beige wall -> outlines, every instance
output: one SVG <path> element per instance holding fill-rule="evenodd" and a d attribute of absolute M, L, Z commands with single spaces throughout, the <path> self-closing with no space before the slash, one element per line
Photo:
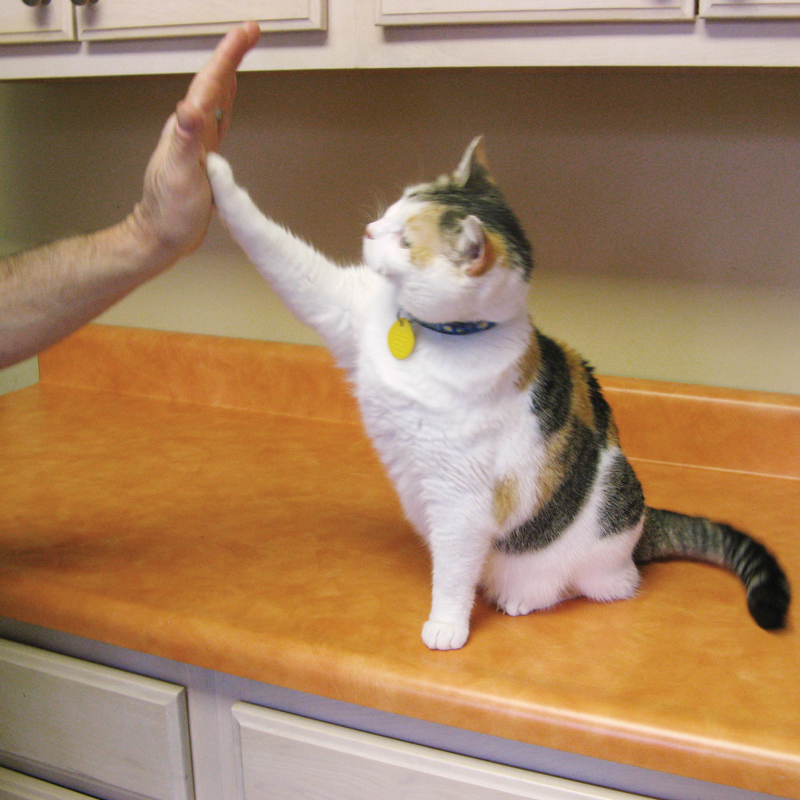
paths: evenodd
<path fill-rule="evenodd" d="M 538 262 L 532 297 L 533 316 L 545 331 L 574 345 L 604 373 L 800 393 L 800 224 L 800 72 L 696 70 L 462 70 L 242 74 L 235 123 L 224 149 L 240 178 L 264 209 L 337 259 L 357 259 L 363 227 L 404 185 L 453 168 L 471 136 L 484 132 L 495 174 L 534 242 Z M 136 200 L 145 163 L 161 125 L 187 82 L 184 76 L 0 84 L 0 242 L 7 250 L 117 221 Z M 286 312 L 216 223 L 201 251 L 105 313 L 102 322 L 297 342 L 318 341 Z"/>

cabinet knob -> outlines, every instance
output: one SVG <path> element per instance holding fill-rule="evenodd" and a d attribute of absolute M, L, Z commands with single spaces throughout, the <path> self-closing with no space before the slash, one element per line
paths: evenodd
<path fill-rule="evenodd" d="M 50 2 L 50 0 L 22 0 L 28 6 L 48 5 Z"/>

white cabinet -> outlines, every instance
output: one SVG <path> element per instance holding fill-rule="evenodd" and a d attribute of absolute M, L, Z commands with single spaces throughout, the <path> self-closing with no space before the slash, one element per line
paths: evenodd
<path fill-rule="evenodd" d="M 9 770 L 0 768 L 0 800 L 91 800 L 88 796 Z"/>
<path fill-rule="evenodd" d="M 220 35 L 242 20 L 255 20 L 263 32 L 310 30 L 325 30 L 327 25 L 327 0 L 238 0 L 231 2 L 216 0 L 195 0 L 191 3 L 171 3 L 158 0 L 103 0 L 77 7 L 69 0 L 51 0 L 46 4 L 28 6 L 21 0 L 4 0 L 0 5 L 0 44 L 9 44 L 101 40 L 144 39 L 201 35 Z"/>
<path fill-rule="evenodd" d="M 8 641 L 0 641 L 0 758 L 4 764 L 87 792 L 95 789 L 101 796 L 120 789 L 127 796 L 157 800 L 191 800 L 193 793 L 185 688 Z"/>
<path fill-rule="evenodd" d="M 221 673 L 1 619 L 0 632 L 31 643 L 23 646 L 0 639 L 0 800 L 167 800 L 413 800 L 644 800 L 645 796 L 684 800 L 691 797 L 765 797 L 733 789 L 611 763 L 388 714 Z M 57 646 L 71 653 L 69 658 L 40 648 Z M 499 758 L 518 765 L 514 767 L 493 763 Z M 115 669 L 82 659 L 100 659 Z M 565 778 L 542 774 L 554 770 Z M 627 792 L 600 786 L 616 785 Z M 308 717 L 327 717 L 328 723 Z"/>
<path fill-rule="evenodd" d="M 700 0 L 699 15 L 711 19 L 763 19 L 800 18 L 800 3 L 795 0 Z"/>
<path fill-rule="evenodd" d="M 216 0 L 194 0 L 190 3 L 172 3 L 161 0 L 100 0 L 96 4 L 80 6 L 77 10 L 78 38 L 89 40 L 104 39 L 124 39 L 221 34 L 237 23 L 249 19 L 257 21 L 262 31 L 297 30 L 324 30 L 327 23 L 326 0 L 237 0 L 233 2 L 220 2 Z"/>
<path fill-rule="evenodd" d="M 304 800 L 311 797 L 323 800 L 405 800 L 409 798 L 435 798 L 439 800 L 616 800 L 634 800 L 636 796 L 481 761 L 260 707 L 246 703 L 237 703 L 232 709 L 238 728 L 245 800 Z"/>
<path fill-rule="evenodd" d="M 218 35 L 243 19 L 256 19 L 265 35 L 243 62 L 242 70 L 286 70 L 421 67 L 534 67 L 643 66 L 800 67 L 800 0 L 339 0 L 329 5 L 327 0 L 198 0 L 168 3 L 157 0 L 98 0 L 95 4 L 76 7 L 68 0 L 51 0 L 47 6 L 28 7 L 22 0 L 0 1 L 0 79 L 196 72 L 208 59 Z M 769 25 L 758 25 L 758 20 L 772 20 Z"/>
<path fill-rule="evenodd" d="M 492 3 L 485 0 L 376 0 L 378 24 L 388 26 L 483 23 L 514 23 L 572 21 L 692 20 L 695 13 L 694 0 L 496 0 Z"/>
<path fill-rule="evenodd" d="M 75 32 L 73 6 L 70 0 L 52 0 L 48 5 L 29 6 L 18 0 L 4 0 L 0 5 L 0 44 L 35 42 L 55 42 L 74 40 Z"/>
<path fill-rule="evenodd" d="M 639 796 L 484 761 L 312 719 L 236 700 L 236 690 L 225 686 L 227 681 L 186 669 L 190 689 L 23 644 L 0 640 L 0 762 L 13 769 L 0 768 L 0 800 L 91 800 L 93 796 L 125 800 L 194 800 L 196 779 L 197 798 L 227 797 L 231 800 L 404 800 L 415 797 L 442 800 L 641 800 Z M 193 692 L 191 731 L 187 711 L 187 693 Z M 220 782 L 223 775 L 237 779 Z"/>
<path fill-rule="evenodd" d="M 50 0 L 49 5 L 30 7 L 21 0 L 0 0 L 0 80 L 68 77 L 184 73 L 193 74 L 205 64 L 222 34 L 244 20 L 256 20 L 263 34 L 259 43 L 245 58 L 241 68 L 263 70 L 353 68 L 355 34 L 353 0 L 343 0 L 328 8 L 328 0 L 193 0 L 189 2 L 164 2 L 160 0 L 98 0 L 94 3 L 75 7 L 70 0 Z"/>

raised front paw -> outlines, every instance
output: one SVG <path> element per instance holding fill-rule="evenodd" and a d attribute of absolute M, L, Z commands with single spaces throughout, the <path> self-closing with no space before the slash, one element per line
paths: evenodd
<path fill-rule="evenodd" d="M 467 641 L 469 633 L 469 625 L 455 625 L 448 623 L 429 620 L 423 625 L 422 638 L 426 646 L 433 650 L 449 650 L 460 649 Z"/>
<path fill-rule="evenodd" d="M 225 158 L 213 152 L 207 154 L 206 169 L 211 186 L 215 195 L 220 191 L 230 186 L 234 183 L 231 167 Z"/>

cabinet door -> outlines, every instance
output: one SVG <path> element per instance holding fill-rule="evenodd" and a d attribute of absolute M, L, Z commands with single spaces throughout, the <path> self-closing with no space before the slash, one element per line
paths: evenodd
<path fill-rule="evenodd" d="M 700 0 L 700 16 L 708 18 L 759 18 L 763 19 L 774 18 L 800 18 L 800 1 L 796 0 Z"/>
<path fill-rule="evenodd" d="M 617 21 L 694 19 L 694 0 L 377 0 L 377 24 L 387 26 L 481 23 L 511 23 L 573 21 Z"/>
<path fill-rule="evenodd" d="M 185 688 L 0 639 L 0 760 L 6 765 L 80 790 L 108 796 L 158 800 L 190 800 L 193 796 Z"/>
<path fill-rule="evenodd" d="M 88 796 L 71 791 L 50 783 L 34 779 L 22 774 L 0 768 L 0 800 L 92 800 Z"/>
<path fill-rule="evenodd" d="M 367 800 L 406 800 L 410 798 L 433 798 L 441 800 L 635 800 L 636 796 L 494 764 L 394 740 L 243 703 L 237 703 L 232 710 L 238 726 L 245 800 Z"/>
<path fill-rule="evenodd" d="M 74 39 L 75 33 L 73 7 L 70 0 L 52 0 L 48 5 L 28 6 L 20 0 L 3 0 L 0 4 L 0 44 L 54 41 L 68 41 Z"/>
<path fill-rule="evenodd" d="M 96 4 L 81 6 L 77 12 L 79 37 L 83 39 L 126 39 L 220 34 L 225 32 L 234 24 L 250 19 L 257 21 L 262 31 L 299 30 L 325 30 L 327 22 L 327 0 L 231 0 L 227 3 L 216 0 L 194 0 L 190 3 L 172 3 L 161 0 L 100 0 Z"/>

